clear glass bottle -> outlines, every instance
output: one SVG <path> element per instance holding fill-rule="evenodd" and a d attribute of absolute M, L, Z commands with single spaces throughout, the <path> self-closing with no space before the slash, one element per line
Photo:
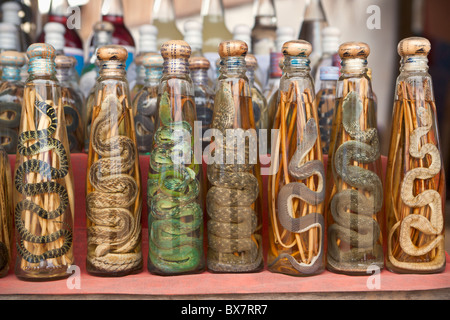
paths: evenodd
<path fill-rule="evenodd" d="M 134 123 L 134 113 L 130 105 L 128 83 L 126 77 L 125 65 L 127 60 L 127 49 L 118 45 L 111 45 L 100 48 L 97 52 L 97 58 L 100 63 L 100 74 L 95 87 L 95 104 L 93 110 L 90 145 L 89 149 L 86 194 L 87 232 L 87 270 L 89 274 L 96 276 L 124 276 L 142 271 L 143 261 L 141 242 L 141 215 L 142 203 L 139 158 L 137 150 Z"/>
<path fill-rule="evenodd" d="M 400 75 L 397 80 L 385 190 L 386 197 L 385 201 L 388 244 L 386 266 L 390 271 L 398 273 L 438 273 L 444 271 L 446 265 L 445 242 L 445 220 L 446 186 L 444 169 L 439 141 L 438 126 L 432 79 L 428 71 L 428 55 L 431 49 L 431 43 L 425 38 L 414 37 L 403 39 L 398 46 L 398 52 L 401 57 Z"/>
<path fill-rule="evenodd" d="M 13 191 L 11 170 L 9 158 L 7 153 L 0 144 L 0 199 L 3 199 L 0 203 L 0 278 L 5 277 L 8 273 L 12 259 L 13 241 L 13 217 L 14 213 L 13 208 Z"/>
<path fill-rule="evenodd" d="M 55 57 L 56 69 L 56 75 L 61 87 L 61 98 L 64 110 L 67 133 L 70 151 L 72 153 L 81 153 L 84 147 L 85 133 L 84 134 L 85 115 L 84 100 L 81 92 L 76 83 L 73 82 L 73 72 L 76 72 L 74 68 L 77 61 L 73 57 L 61 55 Z"/>
<path fill-rule="evenodd" d="M 153 135 L 155 131 L 156 121 L 156 117 L 158 109 L 157 103 L 159 82 L 162 76 L 163 68 L 163 57 L 159 54 L 150 54 L 143 56 L 143 66 L 146 71 L 146 76 L 144 86 L 138 93 L 133 101 L 133 109 L 136 110 L 136 115 L 134 119 L 135 123 L 136 135 L 138 150 L 140 154 L 150 154 L 153 143 Z"/>
<path fill-rule="evenodd" d="M 261 55 L 265 56 L 269 56 L 271 52 L 275 51 L 276 41 L 277 19 L 274 0 L 254 0 L 255 21 L 252 29 L 251 38 L 253 53 L 257 56 Z"/>
<path fill-rule="evenodd" d="M 160 48 L 162 44 L 168 41 L 173 40 L 179 40 L 183 39 L 183 36 L 176 24 L 176 17 L 174 5 L 172 0 L 155 0 L 153 5 L 152 16 L 152 24 L 158 28 L 157 48 Z"/>
<path fill-rule="evenodd" d="M 24 89 L 24 84 L 21 80 L 20 73 L 22 68 L 25 63 L 25 58 L 22 53 L 15 51 L 5 51 L 0 54 L 0 64 L 3 70 L 0 85 L 0 144 L 8 154 L 16 154 L 20 123 Z"/>
<path fill-rule="evenodd" d="M 29 60 L 29 77 L 25 85 L 19 137 L 15 168 L 15 222 L 17 255 L 15 273 L 20 280 L 41 281 L 68 278 L 71 273 L 66 272 L 74 262 L 73 245 L 73 225 L 75 210 L 74 183 L 63 108 L 61 104 L 61 88 L 56 78 L 55 63 L 55 50 L 51 45 L 41 43 L 30 45 L 27 52 Z"/>
<path fill-rule="evenodd" d="M 194 87 L 189 73 L 188 62 L 191 52 L 189 45 L 184 40 L 173 40 L 165 43 L 161 46 L 161 54 L 164 59 L 164 72 L 160 81 L 158 99 L 158 113 L 156 119 L 157 129 L 154 136 L 152 154 L 151 152 L 148 180 L 148 202 L 149 246 L 148 269 L 152 274 L 165 275 L 174 275 L 199 273 L 205 270 L 205 263 L 203 247 L 202 168 L 202 160 L 194 152 L 194 123 L 197 119 L 196 114 L 194 95 Z"/>
<path fill-rule="evenodd" d="M 367 275 L 368 268 L 375 266 L 382 269 L 384 265 L 382 238 L 383 222 L 382 218 L 383 208 L 382 166 L 380 154 L 380 146 L 375 106 L 373 102 L 372 86 L 367 74 L 367 61 L 370 51 L 368 44 L 357 42 L 349 42 L 341 45 L 339 49 L 339 54 L 342 60 L 341 76 L 337 82 L 336 95 L 336 105 L 330 142 L 330 150 L 328 159 L 326 205 L 328 233 L 328 241 L 327 268 L 331 271 L 351 275 Z"/>
<path fill-rule="evenodd" d="M 298 39 L 305 40 L 312 44 L 313 50 L 310 57 L 311 63 L 311 67 L 314 68 L 316 67 L 317 63 L 322 55 L 322 30 L 329 25 L 323 7 L 321 0 L 307 0 L 303 20 L 300 29 L 300 33 Z"/>
<path fill-rule="evenodd" d="M 251 92 L 252 101 L 253 109 L 253 113 L 255 124 L 257 130 L 264 129 L 268 129 L 269 125 L 267 105 L 267 101 L 262 93 L 260 88 L 257 84 L 255 80 L 255 71 L 258 66 L 258 62 L 256 58 L 253 54 L 247 54 L 245 59 L 247 70 L 246 74 L 248 79 Z"/>
<path fill-rule="evenodd" d="M 292 40 L 284 44 L 283 48 L 285 73 L 280 81 L 280 96 L 274 128 L 280 130 L 276 144 L 272 146 L 275 162 L 273 174 L 269 176 L 269 238 L 268 267 L 270 271 L 297 276 L 307 276 L 319 274 L 325 269 L 324 240 L 325 224 L 323 212 L 324 208 L 325 192 L 324 184 L 325 175 L 319 130 L 318 115 L 314 105 L 315 92 L 313 83 L 310 73 L 310 65 L 309 56 L 312 50 L 311 44 L 302 40 Z"/>
<path fill-rule="evenodd" d="M 261 271 L 264 265 L 262 250 L 262 183 L 258 153 L 256 128 L 252 105 L 251 92 L 246 73 L 245 58 L 248 48 L 245 42 L 237 40 L 221 42 L 218 52 L 221 58 L 220 76 L 216 93 L 212 127 L 217 131 L 213 136 L 213 142 L 207 154 L 207 174 L 210 188 L 207 193 L 206 203 L 208 215 L 208 250 L 207 259 L 208 269 L 213 272 L 228 273 L 256 272 Z"/>
<path fill-rule="evenodd" d="M 214 93 L 208 75 L 208 71 L 210 67 L 209 61 L 204 57 L 191 57 L 189 60 L 189 64 L 191 76 L 194 85 L 196 113 L 197 115 L 197 121 L 201 122 L 202 130 L 201 132 L 202 136 L 202 150 L 204 151 L 206 147 L 211 143 L 211 139 L 205 134 L 207 130 L 211 129 L 211 127 L 214 109 Z"/>
<path fill-rule="evenodd" d="M 18 45 L 18 50 L 21 52 L 25 52 L 28 47 L 32 42 L 30 37 L 21 27 L 22 22 L 19 14 L 22 10 L 22 7 L 20 3 L 15 1 L 7 1 L 2 3 L 1 7 L 2 15 L 2 21 L 5 22 L 10 23 L 16 26 L 16 30 Z"/>
<path fill-rule="evenodd" d="M 319 116 L 319 124 L 323 154 L 329 155 L 330 141 L 335 107 L 336 89 L 337 81 L 339 78 L 340 68 L 338 67 L 329 66 L 320 68 L 320 87 L 315 100 L 316 109 Z"/>

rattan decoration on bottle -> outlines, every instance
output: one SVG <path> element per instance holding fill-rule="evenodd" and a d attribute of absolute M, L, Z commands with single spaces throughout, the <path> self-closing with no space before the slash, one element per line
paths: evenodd
<path fill-rule="evenodd" d="M 124 47 L 116 45 L 100 47 L 97 52 L 97 57 L 100 63 L 100 75 L 97 81 L 93 111 L 88 161 L 86 206 L 87 214 L 87 231 L 88 237 L 87 270 L 91 275 L 106 276 L 122 276 L 140 272 L 143 266 L 143 261 L 141 245 L 141 208 L 142 210 L 139 158 L 137 150 L 134 123 L 134 116 L 130 103 L 128 84 L 126 77 L 125 65 L 127 58 L 127 51 Z"/>
<path fill-rule="evenodd" d="M 440 146 L 432 79 L 428 72 L 428 55 L 431 49 L 430 42 L 424 38 L 413 37 L 402 40 L 398 46 L 398 52 L 401 57 L 401 72 L 397 80 L 388 164 L 385 189 L 386 198 L 385 202 L 387 223 L 388 251 L 386 266 L 391 271 L 399 273 L 437 273 L 444 271 L 446 263 L 444 234 L 445 236 L 444 219 L 446 197 L 445 192 L 445 177 Z"/>
<path fill-rule="evenodd" d="M 375 105 L 373 99 L 372 87 L 370 79 L 367 75 L 367 58 L 370 52 L 370 48 L 367 44 L 359 42 L 350 42 L 340 45 L 339 52 L 342 61 L 342 74 L 337 84 L 336 103 L 336 108 L 331 137 L 327 176 L 326 208 L 327 212 L 328 242 L 327 267 L 330 271 L 353 275 L 366 275 L 369 267 L 378 266 L 381 270 L 384 265 L 382 242 L 382 232 L 383 187 L 381 178 L 382 168 L 380 153 L 380 146 Z"/>
<path fill-rule="evenodd" d="M 11 171 L 8 155 L 4 148 L 0 145 L 0 278 L 5 277 L 8 273 L 12 257 L 13 242 L 13 214 L 14 216 L 13 207 L 13 189 Z"/>
<path fill-rule="evenodd" d="M 210 271 L 235 273 L 239 272 L 256 272 L 262 270 L 263 266 L 262 243 L 262 188 L 259 159 L 257 152 L 257 137 L 255 120 L 253 112 L 250 87 L 246 75 L 246 69 L 245 58 L 248 48 L 245 42 L 237 40 L 222 42 L 219 47 L 219 54 L 221 58 L 220 77 L 217 85 L 212 126 L 216 131 L 208 156 L 207 174 L 210 187 L 208 191 L 206 200 L 208 216 L 208 247 L 207 264 Z"/>
<path fill-rule="evenodd" d="M 158 112 L 156 120 L 157 128 L 153 140 L 148 179 L 148 198 L 149 248 L 148 269 L 151 273 L 161 275 L 176 275 L 203 272 L 205 265 L 203 242 L 202 176 L 203 174 L 201 157 L 195 157 L 194 148 L 194 133 L 196 117 L 194 94 L 194 87 L 189 72 L 189 60 L 192 48 L 183 40 L 173 40 L 164 43 L 161 47 L 161 54 L 164 59 L 164 69 L 159 88 L 158 105 Z"/>
<path fill-rule="evenodd" d="M 310 63 L 309 56 L 312 50 L 311 44 L 302 40 L 293 40 L 285 43 L 282 50 L 284 55 L 284 68 L 285 72 L 280 81 L 280 96 L 274 126 L 279 132 L 276 143 L 271 149 L 275 153 L 274 172 L 269 178 L 269 236 L 270 248 L 268 254 L 268 266 L 270 271 L 297 276 L 305 276 L 319 274 L 325 269 L 324 243 L 325 221 L 323 216 L 325 195 L 325 176 L 317 110 L 314 105 L 315 90 L 310 73 Z"/>
<path fill-rule="evenodd" d="M 38 281 L 65 278 L 71 274 L 66 271 L 74 263 L 73 246 L 73 225 L 75 209 L 74 186 L 63 107 L 61 101 L 61 89 L 55 75 L 55 50 L 51 45 L 40 43 L 29 46 L 27 53 L 29 60 L 29 77 L 25 86 L 15 170 L 15 220 L 17 256 L 15 271 L 17 277 L 23 280 Z"/>

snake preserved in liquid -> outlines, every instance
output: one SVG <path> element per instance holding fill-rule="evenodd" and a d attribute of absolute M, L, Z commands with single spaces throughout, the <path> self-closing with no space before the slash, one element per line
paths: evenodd
<path fill-rule="evenodd" d="M 21 116 L 22 107 L 20 103 L 10 102 L 0 102 L 0 142 L 8 154 L 15 154 L 16 152 L 18 140 L 18 134 Z M 10 97 L 11 90 L 7 90 L 2 93 L 2 97 Z M 2 117 L 3 114 L 6 117 Z M 2 99 L 0 96 L 0 100 Z"/>
<path fill-rule="evenodd" d="M 377 174 L 367 169 L 353 165 L 354 160 L 361 164 L 370 164 L 380 158 L 380 149 L 377 129 L 371 128 L 363 131 L 359 122 L 360 117 L 363 111 L 363 104 L 357 92 L 352 91 L 345 97 L 342 107 L 342 122 L 344 129 L 352 140 L 345 142 L 336 150 L 332 164 L 333 174 L 336 180 L 340 178 L 352 188 L 344 189 L 337 183 L 337 191 L 331 201 L 330 208 L 334 223 L 329 226 L 328 231 L 329 238 L 328 253 L 328 265 L 337 271 L 347 271 L 366 272 L 370 257 L 374 257 L 374 262 L 382 267 L 383 261 L 383 252 L 379 240 L 381 232 L 379 223 L 372 217 L 381 210 L 383 201 L 383 192 L 381 180 Z M 342 250 L 338 244 L 338 240 L 349 245 L 350 249 Z"/>
<path fill-rule="evenodd" d="M 157 96 L 152 96 L 149 94 L 138 94 L 137 99 L 137 113 L 134 119 L 135 123 L 137 144 L 138 144 L 138 150 L 145 153 L 151 151 L 151 147 L 153 142 L 153 135 L 155 131 L 155 120 L 156 114 L 158 110 L 157 105 Z"/>

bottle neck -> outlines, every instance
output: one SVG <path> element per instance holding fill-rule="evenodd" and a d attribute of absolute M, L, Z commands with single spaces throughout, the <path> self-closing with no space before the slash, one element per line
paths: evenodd
<path fill-rule="evenodd" d="M 2 81 L 6 81 L 10 82 L 19 81 L 21 80 L 21 68 L 16 67 L 12 66 L 3 66 L 2 69 Z"/>
<path fill-rule="evenodd" d="M 336 88 L 337 80 L 321 80 L 320 85 L 320 90 L 327 90 L 334 89 Z"/>
<path fill-rule="evenodd" d="M 222 0 L 206 0 L 202 2 L 201 14 L 204 18 L 206 16 L 215 17 L 219 20 L 223 20 L 224 18 L 224 8 Z"/>
<path fill-rule="evenodd" d="M 237 77 L 241 78 L 246 77 L 246 72 L 247 70 L 245 61 L 245 57 L 241 56 L 242 57 L 226 57 L 220 60 L 220 78 L 227 77 Z"/>
<path fill-rule="evenodd" d="M 179 74 L 184 75 L 189 74 L 189 64 L 188 59 L 180 58 L 176 59 L 165 59 L 163 66 L 163 73 L 166 75 L 175 75 Z"/>
<path fill-rule="evenodd" d="M 255 25 L 261 25 L 276 26 L 277 20 L 276 16 L 276 12 L 274 2 L 273 0 L 259 0 L 255 1 L 254 13 L 255 19 Z"/>
<path fill-rule="evenodd" d="M 121 18 L 123 22 L 123 8 L 122 1 L 120 0 L 103 0 L 101 11 L 103 18 L 108 17 L 115 17 L 119 19 Z"/>
<path fill-rule="evenodd" d="M 164 23 L 175 21 L 176 15 L 175 17 L 175 12 L 173 2 L 173 0 L 155 0 L 154 5 L 153 14 L 154 12 L 154 20 L 157 20 Z"/>
<path fill-rule="evenodd" d="M 162 76 L 163 72 L 163 68 L 159 67 L 157 68 L 149 68 L 145 69 L 145 81 L 149 83 L 151 83 L 159 80 Z"/>
<path fill-rule="evenodd" d="M 298 73 L 302 74 L 309 74 L 311 70 L 310 64 L 310 60 L 309 59 L 305 57 L 301 57 L 285 56 L 284 63 L 284 67 L 283 69 L 286 75 L 294 75 Z"/>
<path fill-rule="evenodd" d="M 311 20 L 322 21 L 326 21 L 326 18 L 324 10 L 322 5 L 321 0 L 309 0 L 306 7 L 304 15 L 304 20 L 310 21 Z"/>
<path fill-rule="evenodd" d="M 94 36 L 93 43 L 95 48 L 100 48 L 100 47 L 108 45 L 112 43 L 112 34 L 109 32 L 103 31 L 99 31 L 95 33 L 94 32 Z"/>
<path fill-rule="evenodd" d="M 423 73 L 427 73 L 429 69 L 428 62 L 428 58 L 425 56 L 406 56 L 402 58 L 401 63 L 400 72 L 403 73 L 413 73 L 418 72 Z"/>
<path fill-rule="evenodd" d="M 193 69 L 195 70 L 191 70 L 191 77 L 195 85 L 208 85 L 209 78 L 208 75 L 208 70 L 202 69 Z"/>
<path fill-rule="evenodd" d="M 56 73 L 56 69 L 54 60 L 50 59 L 46 59 L 39 57 L 35 58 L 33 58 L 29 60 L 28 67 L 28 72 L 30 76 L 48 76 L 50 77 L 55 75 Z"/>
<path fill-rule="evenodd" d="M 363 75 L 363 74 L 367 73 L 367 59 L 356 58 L 354 59 L 343 59 L 341 63 L 342 69 L 341 67 L 341 72 L 344 76 L 348 75 L 353 76 Z"/>
<path fill-rule="evenodd" d="M 72 69 L 70 68 L 56 68 L 56 77 L 60 83 L 62 83 L 70 81 L 72 76 Z"/>
<path fill-rule="evenodd" d="M 250 86 L 253 87 L 255 82 L 255 69 L 253 68 L 247 68 L 246 76 L 247 76 L 249 83 Z"/>
<path fill-rule="evenodd" d="M 101 61 L 99 62 L 100 66 L 99 75 L 104 78 L 112 78 L 125 77 L 126 73 L 125 68 L 125 62 L 118 61 L 114 60 L 110 60 L 108 61 Z"/>

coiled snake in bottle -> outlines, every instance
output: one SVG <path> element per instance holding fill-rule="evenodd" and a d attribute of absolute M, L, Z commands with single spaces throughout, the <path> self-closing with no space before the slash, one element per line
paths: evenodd
<path fill-rule="evenodd" d="M 89 170 L 89 180 L 95 191 L 88 194 L 86 199 L 87 207 L 87 217 L 94 224 L 88 228 L 88 246 L 95 246 L 94 252 L 87 257 L 89 263 L 98 270 L 109 272 L 123 272 L 132 271 L 141 267 L 142 263 L 142 252 L 136 252 L 136 248 L 140 244 L 141 236 L 141 204 L 137 206 L 136 214 L 130 211 L 130 207 L 134 207 L 140 189 L 135 179 L 130 173 L 134 170 L 137 153 L 134 141 L 129 137 L 118 134 L 119 117 L 124 112 L 122 104 L 115 94 L 110 94 L 105 97 L 101 105 L 101 109 L 98 115 L 92 123 L 92 148 L 99 155 L 100 159 L 92 164 Z"/>
<path fill-rule="evenodd" d="M 416 179 L 426 180 L 431 179 L 441 171 L 441 157 L 438 149 L 435 144 L 429 143 L 425 144 L 419 149 L 421 138 L 429 133 L 432 127 L 432 118 L 431 111 L 422 107 L 418 107 L 418 117 L 422 126 L 414 130 L 410 137 L 410 147 L 408 151 L 412 157 L 419 159 L 423 159 L 428 155 L 431 159 L 431 163 L 428 168 L 424 167 L 415 168 L 407 172 L 404 177 L 401 187 L 401 200 L 408 206 L 412 208 L 420 208 L 425 206 L 429 206 L 431 212 L 428 220 L 425 216 L 418 214 L 410 214 L 395 224 L 391 229 L 389 233 L 388 242 L 389 260 L 396 267 L 418 271 L 434 270 L 440 267 L 445 263 L 444 240 L 442 233 L 444 227 L 444 223 L 442 211 L 442 200 L 440 195 L 436 190 L 430 189 L 416 195 L 414 184 Z M 397 260 L 392 253 L 392 237 L 395 231 L 399 228 L 399 240 L 400 246 L 404 253 L 413 257 L 419 257 L 429 253 L 437 247 L 436 258 L 422 262 L 406 262 Z M 426 244 L 418 247 L 414 244 L 411 238 L 411 233 L 413 228 L 418 230 L 426 235 L 435 236 L 433 240 Z"/>
<path fill-rule="evenodd" d="M 208 179 L 212 186 L 206 195 L 207 211 L 210 218 L 208 222 L 208 267 L 212 270 L 219 272 L 251 272 L 260 266 L 262 262 L 261 236 L 255 233 L 258 221 L 257 215 L 254 209 L 254 204 L 259 194 L 259 183 L 256 177 L 250 172 L 254 169 L 254 164 L 209 164 L 207 170 Z M 222 133 L 224 141 L 229 133 L 237 136 L 244 130 L 234 130 L 233 126 L 236 112 L 230 83 L 223 83 L 215 102 L 216 106 L 212 127 Z M 231 148 L 216 140 L 216 152 L 223 147 L 225 155 L 229 150 L 236 157 L 238 148 Z M 249 148 L 246 144 L 245 151 L 247 157 L 249 152 Z"/>
<path fill-rule="evenodd" d="M 357 190 L 351 188 L 342 190 L 340 186 L 331 201 L 330 208 L 334 223 L 329 227 L 328 232 L 330 239 L 328 249 L 328 264 L 337 270 L 359 270 L 363 260 L 367 259 L 367 255 L 375 256 L 375 263 L 383 264 L 382 253 L 382 247 L 378 243 L 381 231 L 378 223 L 372 216 L 381 210 L 383 201 L 383 190 L 381 180 L 375 172 L 351 164 L 355 161 L 364 164 L 374 163 L 380 156 L 380 151 L 378 133 L 377 129 L 373 128 L 362 131 L 359 122 L 360 116 L 363 110 L 363 104 L 357 92 L 352 91 L 345 97 L 342 108 L 342 121 L 344 129 L 353 140 L 348 141 L 342 144 L 335 153 L 332 168 L 335 179 L 339 176 L 346 183 Z M 352 248 L 345 251 L 338 246 L 338 239 L 349 244 Z"/>
<path fill-rule="evenodd" d="M 20 103 L 8 102 L 0 102 L 0 115 L 4 113 L 8 114 L 10 113 L 14 114 L 13 119 L 8 119 L 0 118 L 0 140 L 8 140 L 2 145 L 8 154 L 15 154 L 17 146 L 18 140 L 18 132 L 20 123 L 21 115 L 21 111 L 22 107 Z M 2 95 L 9 97 L 10 91 L 12 90 L 7 90 L 2 93 Z"/>
<path fill-rule="evenodd" d="M 279 260 L 286 258 L 296 270 L 304 274 L 311 274 L 315 272 L 323 266 L 323 250 L 324 232 L 325 228 L 323 215 L 316 212 L 310 213 L 302 217 L 294 218 L 293 206 L 292 202 L 293 198 L 298 198 L 304 201 L 310 205 L 316 206 L 323 202 L 325 197 L 324 178 L 324 164 L 319 160 L 310 161 L 300 166 L 299 166 L 317 142 L 318 134 L 317 126 L 315 120 L 312 118 L 308 120 L 304 129 L 303 140 L 298 139 L 297 149 L 289 165 L 289 171 L 290 175 L 299 180 L 304 180 L 313 176 L 317 176 L 318 180 L 318 190 L 314 191 L 310 189 L 302 182 L 296 182 L 290 183 L 284 186 L 279 193 L 277 202 L 278 210 L 278 218 L 282 226 L 290 232 L 300 234 L 316 227 L 320 229 L 321 241 L 318 254 L 313 258 L 309 264 L 299 263 L 292 255 L 285 253 L 281 253 L 271 264 L 271 266 L 275 265 Z"/>
<path fill-rule="evenodd" d="M 153 140 L 153 136 L 155 129 L 155 125 L 151 118 L 156 116 L 157 109 L 157 97 L 151 97 L 147 95 L 139 95 L 140 102 L 139 100 L 137 104 L 137 113 L 134 119 L 135 123 L 136 133 L 136 137 L 138 145 L 138 149 L 141 150 L 150 151 Z M 143 101 L 140 100 L 146 99 Z"/>
<path fill-rule="evenodd" d="M 72 119 L 71 124 L 66 126 L 68 140 L 69 142 L 69 147 L 71 151 L 76 150 L 79 148 L 79 144 L 76 136 L 76 132 L 79 126 L 80 121 L 80 117 L 77 111 L 74 107 L 67 105 L 65 106 L 64 107 L 64 112 L 66 119 Z"/>
<path fill-rule="evenodd" d="M 60 257 L 66 254 L 72 246 L 73 233 L 70 227 L 65 223 L 57 221 L 51 222 L 65 225 L 70 229 L 61 229 L 49 235 L 41 236 L 32 235 L 26 228 L 21 214 L 25 211 L 30 211 L 36 214 L 41 218 L 49 221 L 60 217 L 64 214 L 69 203 L 69 198 L 66 188 L 62 185 L 55 181 L 50 181 L 31 184 L 25 184 L 24 181 L 29 173 L 36 173 L 40 175 L 45 179 L 52 180 L 64 179 L 68 174 L 69 167 L 67 153 L 62 143 L 58 140 L 51 137 L 55 132 L 58 124 L 55 109 L 51 106 L 43 102 L 36 101 L 35 106 L 39 111 L 47 115 L 51 122 L 47 129 L 32 131 L 27 131 L 20 134 L 18 140 L 18 153 L 24 157 L 33 156 L 51 150 L 58 155 L 60 164 L 59 169 L 51 167 L 48 163 L 41 160 L 32 159 L 24 162 L 17 168 L 15 176 L 15 187 L 18 192 L 27 197 L 30 197 L 48 193 L 56 193 L 59 197 L 59 207 L 53 211 L 48 211 L 38 205 L 30 200 L 25 199 L 17 203 L 15 210 L 15 222 L 16 228 L 20 237 L 20 243 L 17 243 L 17 249 L 20 256 L 26 261 L 30 263 L 39 263 L 46 260 Z M 59 248 L 50 250 L 38 255 L 32 253 L 25 248 L 24 241 L 36 244 L 47 244 L 55 241 L 64 237 L 64 244 Z M 25 146 L 25 142 L 36 140 L 38 141 L 28 147 Z"/>
<path fill-rule="evenodd" d="M 168 92 L 164 92 L 160 99 L 159 118 L 162 124 L 154 134 L 154 144 L 150 159 L 150 166 L 154 174 L 150 172 L 148 182 L 149 232 L 149 257 L 153 265 L 162 272 L 169 273 L 180 273 L 195 270 L 202 260 L 203 234 L 203 211 L 198 202 L 198 198 L 200 191 L 200 184 L 197 178 L 200 168 L 196 163 L 186 167 L 185 163 L 192 162 L 192 127 L 187 121 L 173 121 L 170 102 Z M 188 100 L 184 103 L 192 103 Z"/>

